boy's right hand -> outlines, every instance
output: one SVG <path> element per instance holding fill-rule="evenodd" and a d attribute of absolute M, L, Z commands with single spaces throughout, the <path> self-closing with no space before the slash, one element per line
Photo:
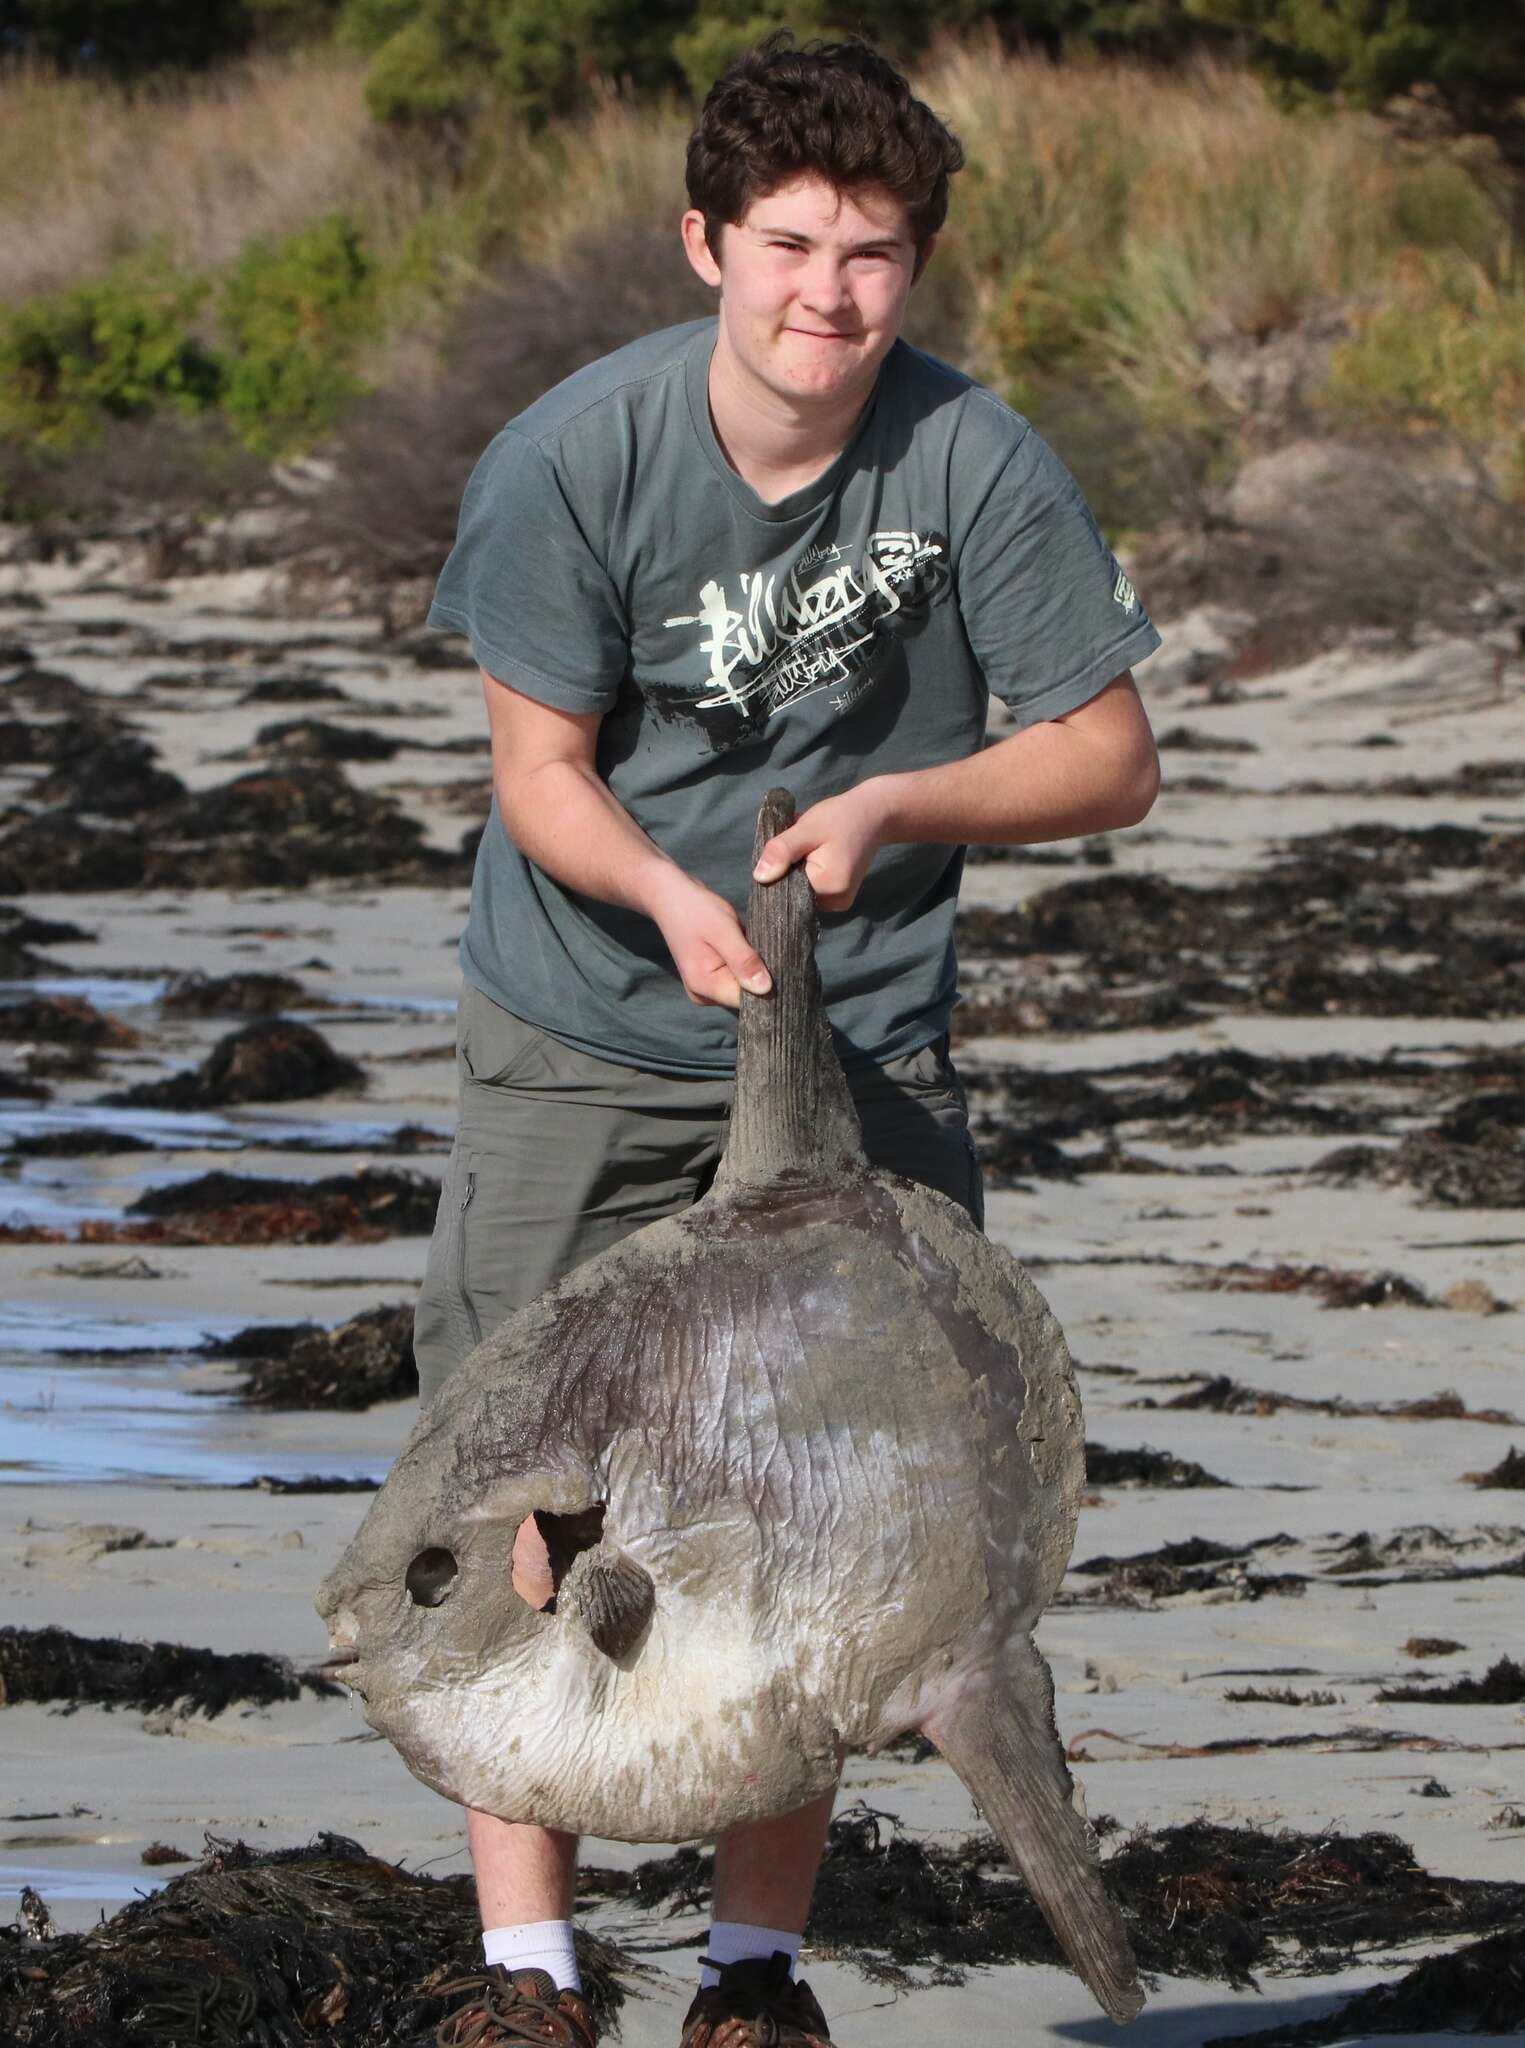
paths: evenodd
<path fill-rule="evenodd" d="M 689 999 L 696 1004 L 739 1008 L 742 989 L 757 995 L 767 994 L 773 985 L 768 970 L 746 936 L 738 916 L 729 902 L 675 868 L 671 878 L 664 878 L 648 909 L 661 931 Z"/>

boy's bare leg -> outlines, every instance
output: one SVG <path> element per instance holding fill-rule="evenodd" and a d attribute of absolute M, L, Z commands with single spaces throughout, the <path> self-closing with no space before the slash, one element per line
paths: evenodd
<path fill-rule="evenodd" d="M 579 1836 L 530 1825 L 508 1823 L 476 1810 L 468 1811 L 468 1836 L 483 1928 L 512 1927 L 572 1918 Z"/>
<path fill-rule="evenodd" d="M 803 1932 L 835 1797 L 835 1790 L 793 1812 L 734 1827 L 717 1837 L 712 1919 L 793 1932 Z"/>

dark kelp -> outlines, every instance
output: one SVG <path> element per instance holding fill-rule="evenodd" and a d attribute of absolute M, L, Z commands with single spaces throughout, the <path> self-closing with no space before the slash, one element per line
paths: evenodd
<path fill-rule="evenodd" d="M 57 1627 L 0 1627 L 0 1707 L 35 1702 L 132 1708 L 144 1712 L 173 1707 L 213 1716 L 235 1703 L 263 1706 L 299 1698 L 305 1689 L 329 1697 L 341 1689 L 323 1676 L 297 1672 L 288 1660 L 263 1653 L 222 1653 L 183 1645 L 88 1638 Z"/>
<path fill-rule="evenodd" d="M 377 1402 L 405 1398 L 418 1392 L 418 1376 L 413 1347 L 413 1307 L 407 1303 L 370 1309 L 330 1331 L 307 1325 L 250 1328 L 207 1347 L 211 1356 L 249 1360 L 249 1372 L 239 1388 L 239 1397 L 251 1406 L 273 1409 L 363 1409 Z"/>
<path fill-rule="evenodd" d="M 157 1081 L 140 1083 L 104 1098 L 108 1105 L 192 1110 L 233 1104 L 301 1100 L 337 1091 L 353 1094 L 364 1090 L 367 1076 L 356 1061 L 336 1052 L 320 1032 L 305 1023 L 278 1016 L 262 1018 L 223 1036 L 200 1066 Z"/>
<path fill-rule="evenodd" d="M 1524 1920 L 1454 1952 L 1427 1958 L 1393 1983 L 1372 1987 L 1341 2003 L 1335 2012 L 1317 2020 L 1240 2035 L 1213 2037 L 1203 2048 L 1315 2048 L 1371 2035 L 1413 2035 L 1437 2031 L 1519 2038 L 1525 2031 L 1525 1924 Z"/>
<path fill-rule="evenodd" d="M 480 1965 L 479 1925 L 470 1877 L 435 1879 L 374 1858 L 348 1838 L 324 1833 L 308 1847 L 265 1853 L 210 1837 L 203 1862 L 94 1928 L 39 1943 L 0 1929 L 0 2038 L 17 2048 L 225 2048 L 299 2048 L 312 2041 L 348 2048 L 428 2038 L 453 2003 L 439 1988 Z M 610 2027 L 626 1994 L 619 1974 L 639 1976 L 642 1967 L 610 1944 L 579 1930 L 576 1943 L 585 1992 L 600 2022 Z"/>
<path fill-rule="evenodd" d="M 1129 1835 L 1106 1859 L 1103 1870 L 1130 1930 L 1141 1968 L 1162 1974 L 1252 1986 L 1255 1973 L 1312 1975 L 1344 1967 L 1362 1955 L 1415 1941 L 1481 1932 L 1525 1911 L 1525 1884 L 1432 1876 L 1415 1861 L 1411 1848 L 1393 1835 L 1263 1831 L 1201 1821 Z M 891 1815 L 860 1805 L 847 1810 L 832 1823 L 806 1937 L 812 1951 L 849 1963 L 876 1980 L 906 1985 L 911 1970 L 930 1972 L 931 1982 L 960 1982 L 968 1966 L 1058 1960 L 1052 1934 L 994 1837 L 979 1833 L 952 1844 L 920 1838 Z M 710 1903 L 713 1857 L 688 1847 L 625 1872 L 585 1870 L 578 1887 L 583 1897 L 617 1899 L 649 1911 L 700 1912 Z"/>
<path fill-rule="evenodd" d="M 1525 1665 L 1503 1656 L 1480 1679 L 1460 1678 L 1451 1683 L 1411 1684 L 1386 1688 L 1378 1692 L 1377 1699 L 1386 1702 L 1432 1702 L 1438 1704 L 1488 1704 L 1511 1705 L 1525 1702 Z"/>
<path fill-rule="evenodd" d="M 1105 1446 L 1087 1441 L 1085 1449 L 1087 1483 L 1092 1486 L 1140 1486 L 1182 1488 L 1224 1488 L 1233 1484 L 1206 1471 L 1200 1464 L 1148 1446 L 1132 1447 Z"/>

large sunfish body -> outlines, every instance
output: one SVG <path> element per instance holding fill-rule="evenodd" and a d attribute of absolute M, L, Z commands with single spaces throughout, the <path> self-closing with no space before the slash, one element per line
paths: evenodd
<path fill-rule="evenodd" d="M 772 996 L 742 999 L 735 1108 L 715 1187 L 687 1213 L 646 1226 L 510 1317 L 448 1380 L 420 1417 L 356 1537 L 318 1595 L 341 1674 L 416 1776 L 447 1797 L 507 1819 L 632 1841 L 688 1840 L 803 1805 L 836 1783 L 836 1744 L 871 1750 L 912 1729 L 931 1738 L 975 1797 L 1105 2011 L 1126 2020 L 1142 2005 L 1128 1938 L 1103 1885 L 1054 1727 L 1051 1677 L 1030 1635 L 1068 1562 L 1083 1474 L 1083 1433 L 1070 1360 L 1059 1324 L 1022 1268 L 945 1196 L 870 1167 L 819 996 L 810 885 L 798 871 L 752 893 L 749 933 L 775 976 Z M 511 1587 L 513 1538 L 532 1512 L 546 1537 L 558 1590 L 550 1608 L 534 1610 Z M 778 791 L 764 804 L 758 844 L 793 818 L 792 800 Z"/>

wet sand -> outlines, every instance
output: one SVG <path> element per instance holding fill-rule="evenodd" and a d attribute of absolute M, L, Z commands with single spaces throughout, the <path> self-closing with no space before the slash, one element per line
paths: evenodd
<path fill-rule="evenodd" d="M 1153 1114 L 1113 1126 L 1110 1171 L 1093 1130 L 1054 1141 L 1069 1171 L 1015 1169 L 990 1194 L 990 1231 L 1030 1265 L 1071 1338 L 1093 1442 L 1166 1449 L 1228 1483 L 1218 1488 L 1096 1486 L 1083 1512 L 1071 1576 L 1040 1632 L 1091 1814 L 1157 1827 L 1198 1815 L 1266 1828 L 1389 1830 L 1438 1874 L 1525 1878 L 1525 1832 L 1493 1822 L 1525 1804 L 1525 1713 L 1520 1706 L 1382 1702 L 1385 1688 L 1482 1674 L 1525 1641 L 1525 1500 L 1467 1480 L 1525 1442 L 1525 1375 L 1519 1369 L 1525 1211 L 1426 1201 L 1420 1186 L 1314 1173 L 1334 1148 L 1360 1140 L 1386 1150 L 1496 1086 L 1465 1063 L 1482 1050 L 1518 1058 L 1525 1033 L 1503 981 L 1472 1015 L 1292 1014 L 1197 1001 L 1183 1020 L 1107 1027 L 964 1036 L 958 1052 L 990 1145 L 1013 1123 L 1012 1075 L 1088 1076 L 1099 1085 L 1179 1053 L 1400 1058 L 1433 1078 L 1287 1087 L 1288 1116 Z M 379 1476 L 411 1421 L 411 1402 L 353 1414 L 251 1412 L 233 1398 L 240 1370 L 201 1355 L 201 1340 L 255 1323 L 338 1322 L 416 1288 L 426 1245 L 417 1234 L 317 1244 L 80 1242 L 150 1188 L 215 1170 L 299 1179 L 385 1166 L 439 1175 L 454 1107 L 450 1019 L 465 882 L 320 881 L 299 890 L 202 888 L 191 860 L 172 888 L 28 891 L 20 907 L 90 935 L 34 947 L 45 964 L 0 995 L 78 994 L 138 1034 L 71 1079 L 0 1031 L 0 1068 L 40 1075 L 47 1101 L 0 1100 L 0 1144 L 61 1129 L 137 1134 L 151 1150 L 0 1157 L 0 1225 L 57 1229 L 64 1242 L 0 1242 L 0 1591 L 7 1623 L 316 1659 L 324 1648 L 311 1591 L 365 1511 L 365 1494 L 279 1496 L 239 1487 L 259 1473 Z M 1184 622 L 1140 680 L 1159 730 L 1187 724 L 1197 744 L 1165 755 L 1167 788 L 1152 818 L 1114 841 L 1110 868 L 1029 857 L 970 865 L 964 903 L 1008 912 L 1083 877 L 1133 875 L 1204 887 L 1266 873 L 1282 844 L 1363 825 L 1464 827 L 1485 842 L 1484 866 L 1427 866 L 1404 883 L 1414 901 L 1518 889 L 1525 794 L 1454 786 L 1467 765 L 1520 759 L 1525 727 L 1518 682 L 1499 696 L 1490 652 L 1440 642 L 1411 656 L 1337 655 L 1246 683 L 1237 701 L 1215 702 L 1189 656 L 1213 644 L 1212 620 Z M 311 1699 L 206 1717 L 17 1705 L 1 1712 L 0 1898 L 35 1885 L 60 1926 L 83 1926 L 176 1870 L 140 1862 L 156 1839 L 198 1855 L 205 1832 L 283 1847 L 329 1828 L 435 1874 L 465 1868 L 457 1813 L 416 1784 L 348 1702 Z M 365 622 L 273 620 L 229 606 L 238 588 L 188 585 L 153 604 L 34 571 L 40 609 L 0 609 L 0 635 L 128 721 L 193 794 L 250 771 L 260 727 L 304 715 L 404 742 L 392 760 L 345 763 L 352 787 L 393 796 L 442 856 L 485 814 L 486 753 L 435 750 L 482 736 L 474 674 L 384 648 Z M 311 999 L 289 1007 L 364 1071 L 365 1091 L 193 1112 L 102 1109 L 100 1097 L 199 1063 L 241 1018 L 165 1013 L 166 984 L 186 971 L 289 973 Z M 1007 2039 L 1018 2010 L 1032 2038 L 1103 2040 L 1111 2031 L 1067 1972 L 1011 1965 L 901 1997 L 845 1967 L 806 1960 L 841 2040 Z M 1408 1951 L 1329 1979 L 1264 1978 L 1264 1996 L 1165 1977 L 1131 2038 L 1158 2048 L 1308 2017 L 1414 1960 Z M 847 1792 L 950 1841 L 978 1824 L 969 1800 L 942 1763 L 855 1759 Z M 1102 986 L 1096 965 L 1055 951 L 1022 958 L 970 949 L 965 984 L 979 1006 Z M 1331 1309 L 1306 1288 L 1211 1285 L 1284 1266 L 1398 1274 L 1433 1304 Z M 668 1976 L 624 2008 L 633 2048 L 673 2038 L 692 1975 L 683 1951 L 651 1958 Z M 690 1923 L 607 1905 L 592 1923 L 632 1947 L 669 1942 Z M 1322 940 L 1332 966 L 1426 972 L 1426 951 Z M 345 691 L 340 702 L 240 704 L 253 684 L 296 674 Z M 1135 1560 L 1191 1537 L 1226 1553 L 1199 1564 L 1085 1570 L 1095 1559 Z M 1235 1409 L 1168 1405 L 1225 1377 L 1266 1397 Z M 25 803 L 39 769 L 0 769 L 6 802 Z M 401 1125 L 425 1126 L 438 1149 L 386 1149 Z M 1453 1389 L 1463 1415 L 1400 1416 Z M 597 1844 L 589 1857 L 623 1868 L 651 1851 Z M 1431 797 L 1381 787 L 1398 776 L 1454 785 Z M 1463 1647 L 1418 1660 L 1403 1645 L 1426 1636 Z M 1131 967 L 1104 995 L 1144 987 Z M 1310 1096 L 1334 1119 L 1310 1128 Z"/>

